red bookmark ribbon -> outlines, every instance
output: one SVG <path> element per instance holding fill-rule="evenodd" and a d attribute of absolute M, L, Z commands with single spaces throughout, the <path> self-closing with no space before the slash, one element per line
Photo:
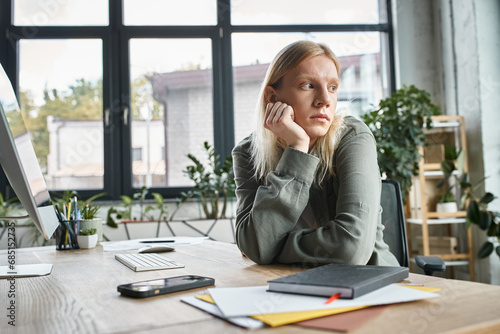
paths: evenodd
<path fill-rule="evenodd" d="M 333 295 L 325 302 L 325 304 L 329 304 L 339 298 L 341 295 L 342 294 L 338 293 Z"/>

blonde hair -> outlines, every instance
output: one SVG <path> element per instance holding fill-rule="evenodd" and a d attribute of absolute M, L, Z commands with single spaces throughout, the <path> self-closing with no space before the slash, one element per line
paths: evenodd
<path fill-rule="evenodd" d="M 264 127 L 264 120 L 267 104 L 264 93 L 266 86 L 278 87 L 279 82 L 284 75 L 304 61 L 316 56 L 325 55 L 329 57 L 335 64 L 338 76 L 340 73 L 340 65 L 338 60 L 334 53 L 325 45 L 309 41 L 298 41 L 287 46 L 278 53 L 268 68 L 266 75 L 261 87 L 260 96 L 256 112 L 256 130 L 252 139 L 251 151 L 253 160 L 255 167 L 255 178 L 264 180 L 268 173 L 275 169 L 282 154 L 285 148 L 285 143 L 271 131 Z M 319 157 L 320 161 L 316 174 L 315 180 L 318 184 L 322 182 L 325 177 L 334 175 L 333 154 L 338 144 L 344 124 L 344 115 L 340 113 L 335 112 L 333 121 L 327 133 L 323 137 L 318 138 L 311 153 Z"/>

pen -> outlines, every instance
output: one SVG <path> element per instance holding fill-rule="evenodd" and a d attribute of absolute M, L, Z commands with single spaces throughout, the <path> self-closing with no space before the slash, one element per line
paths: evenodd
<path fill-rule="evenodd" d="M 325 304 L 329 304 L 340 297 L 341 295 L 342 294 L 338 293 L 333 295 L 325 302 Z"/>
<path fill-rule="evenodd" d="M 138 241 L 141 243 L 171 243 L 176 241 L 174 240 L 154 240 L 150 241 Z"/>

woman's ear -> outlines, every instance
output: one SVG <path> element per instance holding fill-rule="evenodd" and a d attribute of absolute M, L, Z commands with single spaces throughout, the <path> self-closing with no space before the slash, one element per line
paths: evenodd
<path fill-rule="evenodd" d="M 277 94 L 276 89 L 269 85 L 265 87 L 264 92 L 264 98 L 266 103 L 273 103 L 277 102 Z"/>

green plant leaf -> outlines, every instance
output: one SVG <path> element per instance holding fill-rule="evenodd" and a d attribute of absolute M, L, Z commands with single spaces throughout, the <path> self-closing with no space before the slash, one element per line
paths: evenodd
<path fill-rule="evenodd" d="M 442 188 L 445 183 L 446 183 L 447 179 L 448 178 L 445 178 L 441 179 L 437 182 L 436 187 L 438 188 Z"/>
<path fill-rule="evenodd" d="M 492 217 L 490 225 L 488 229 L 487 234 L 489 236 L 497 236 L 497 233 L 500 233 L 500 225 L 495 224 L 495 223 Z"/>
<path fill-rule="evenodd" d="M 159 193 L 155 193 L 157 192 L 153 193 L 152 194 L 152 195 L 154 199 L 155 202 L 160 205 L 164 203 L 164 197 Z"/>
<path fill-rule="evenodd" d="M 447 176 L 451 175 L 455 169 L 455 165 L 453 161 L 449 160 L 443 160 L 441 163 L 441 171 Z"/>
<path fill-rule="evenodd" d="M 465 169 L 466 157 L 465 152 L 464 150 L 460 150 L 456 159 L 457 165 L 457 169 L 461 175 L 462 174 L 463 174 Z"/>
<path fill-rule="evenodd" d="M 97 234 L 97 230 L 94 228 L 89 228 L 91 229 L 86 229 L 80 230 L 80 235 L 92 235 Z"/>
<path fill-rule="evenodd" d="M 480 211 L 479 214 L 480 218 L 479 223 L 479 227 L 483 230 L 488 230 L 491 224 L 492 220 L 492 219 L 488 212 L 482 211 Z"/>
<path fill-rule="evenodd" d="M 495 197 L 492 193 L 488 192 L 483 195 L 484 196 L 480 199 L 480 203 L 487 204 L 488 204 L 494 200 L 495 198 Z"/>
<path fill-rule="evenodd" d="M 489 256 L 493 251 L 494 249 L 494 244 L 488 241 L 484 243 L 478 252 L 478 257 L 481 258 L 485 258 Z"/>
<path fill-rule="evenodd" d="M 87 204 L 97 199 L 98 198 L 99 198 L 106 195 L 106 192 L 101 192 L 103 193 L 99 193 L 93 196 L 92 196 L 83 202 L 85 203 L 86 204 Z"/>
<path fill-rule="evenodd" d="M 471 200 L 467 209 L 467 219 L 473 223 L 477 225 L 479 225 L 480 222 L 480 218 L 479 207 L 476 201 L 472 200 Z"/>
<path fill-rule="evenodd" d="M 121 195 L 120 197 L 122 201 L 125 204 L 123 205 L 129 206 L 133 204 L 133 200 L 132 197 L 125 195 Z"/>

